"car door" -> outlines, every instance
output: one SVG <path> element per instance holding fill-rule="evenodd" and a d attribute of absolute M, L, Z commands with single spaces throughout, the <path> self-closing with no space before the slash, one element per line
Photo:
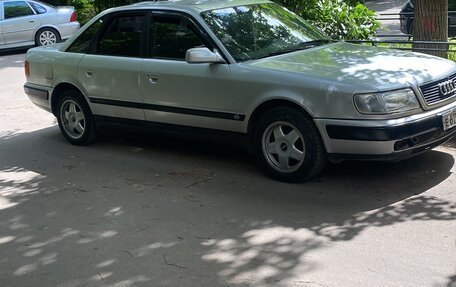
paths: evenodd
<path fill-rule="evenodd" d="M 123 118 L 144 120 L 144 113 L 141 106 L 142 102 L 139 87 L 139 75 L 142 59 L 142 54 L 143 32 L 146 15 L 145 11 L 131 11 L 112 14 L 107 18 L 104 25 L 92 43 L 88 53 L 82 59 L 78 68 L 78 78 L 84 87 L 88 95 L 95 114 L 118 118 Z"/>
<path fill-rule="evenodd" d="M 230 68 L 228 64 L 190 64 L 185 61 L 186 51 L 191 48 L 202 47 L 214 48 L 210 40 L 196 22 L 184 14 L 172 12 L 157 12 L 153 13 L 149 26 L 149 45 L 148 58 L 143 61 L 141 71 L 141 91 L 143 99 L 146 119 L 155 122 L 196 127 L 226 130 L 239 130 L 244 117 L 235 107 L 235 103 L 231 99 L 232 88 L 230 84 Z"/>
<path fill-rule="evenodd" d="M 13 44 L 27 42 L 33 43 L 36 30 L 40 27 L 40 19 L 35 13 L 26 1 L 4 1 L 3 4 L 4 18 L 1 22 L 5 44 Z"/>

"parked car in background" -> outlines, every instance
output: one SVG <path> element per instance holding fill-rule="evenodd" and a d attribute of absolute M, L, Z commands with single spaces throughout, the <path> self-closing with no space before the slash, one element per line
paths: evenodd
<path fill-rule="evenodd" d="M 406 34 L 413 35 L 414 23 L 414 0 L 408 0 L 403 6 L 400 12 L 400 31 Z M 456 0 L 448 0 L 448 9 L 449 25 L 448 29 L 449 37 L 456 37 Z"/>
<path fill-rule="evenodd" d="M 335 42 L 295 14 L 270 1 L 257 0 L 209 1 L 184 0 L 148 2 L 107 10 L 93 19 L 71 39 L 62 45 L 33 48 L 27 52 L 25 64 L 26 81 L 24 88 L 32 102 L 55 115 L 63 135 L 71 144 L 84 145 L 91 143 L 102 123 L 109 123 L 148 127 L 156 132 L 181 136 L 193 135 L 199 139 L 233 140 L 250 147 L 263 171 L 273 178 L 284 181 L 298 181 L 314 177 L 323 169 L 328 159 L 335 162 L 348 159 L 371 160 L 401 160 L 438 146 L 456 135 L 456 64 L 451 61 L 423 54 Z"/>
<path fill-rule="evenodd" d="M 5 49 L 30 46 L 42 46 L 55 44 L 72 36 L 80 27 L 74 7 L 55 7 L 38 1 L 24 0 L 0 0 L 0 50 Z"/>

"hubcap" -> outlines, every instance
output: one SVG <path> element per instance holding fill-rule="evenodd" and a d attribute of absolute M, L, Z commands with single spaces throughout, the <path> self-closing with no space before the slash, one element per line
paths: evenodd
<path fill-rule="evenodd" d="M 276 122 L 272 124 L 264 131 L 262 141 L 262 151 L 271 167 L 282 173 L 290 173 L 295 171 L 300 168 L 303 163 L 305 156 L 305 144 L 303 136 L 296 127 L 289 123 L 285 122 Z"/>
<path fill-rule="evenodd" d="M 84 114 L 81 108 L 75 101 L 71 100 L 66 100 L 61 107 L 60 115 L 63 127 L 65 131 L 70 137 L 74 139 L 78 139 L 82 137 L 84 133 L 86 127 L 86 123 Z"/>
<path fill-rule="evenodd" d="M 45 46 L 46 45 L 51 45 L 56 43 L 57 42 L 57 38 L 55 34 L 51 31 L 43 31 L 40 35 L 39 40 L 41 45 Z"/>

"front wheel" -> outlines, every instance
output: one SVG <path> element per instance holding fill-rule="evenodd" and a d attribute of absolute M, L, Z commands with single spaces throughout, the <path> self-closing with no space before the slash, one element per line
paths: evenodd
<path fill-rule="evenodd" d="M 86 145 L 92 143 L 95 137 L 95 126 L 92 114 L 87 104 L 79 93 L 75 91 L 67 91 L 62 96 L 58 105 L 58 112 L 57 116 L 60 130 L 66 139 L 71 143 L 75 145 Z"/>
<path fill-rule="evenodd" d="M 253 138 L 253 149 L 260 167 L 267 175 L 276 180 L 288 182 L 298 182 L 307 180 L 312 178 L 319 174 L 325 166 L 327 161 L 325 149 L 319 133 L 313 122 L 305 113 L 293 108 L 285 107 L 279 107 L 270 110 L 260 118 L 255 128 Z"/>

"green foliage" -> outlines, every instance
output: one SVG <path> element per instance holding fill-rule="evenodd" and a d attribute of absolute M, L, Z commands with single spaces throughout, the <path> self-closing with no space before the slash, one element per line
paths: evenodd
<path fill-rule="evenodd" d="M 68 0 L 68 5 L 74 6 L 76 10 L 78 15 L 78 19 L 81 24 L 85 24 L 87 22 L 97 14 L 97 12 L 96 12 L 93 4 L 93 0 Z"/>
<path fill-rule="evenodd" d="M 338 39 L 367 39 L 375 35 L 376 30 L 378 29 L 379 25 L 375 18 L 375 12 L 368 9 L 362 4 L 358 4 L 355 6 L 351 6 L 345 3 L 341 0 L 322 0 L 317 3 L 317 8 L 318 10 L 316 19 L 313 22 L 327 34 Z"/>
<path fill-rule="evenodd" d="M 375 32 L 379 26 L 379 22 L 375 18 L 375 13 L 364 6 L 364 0 L 272 0 L 279 3 L 298 14 L 318 27 L 327 34 L 336 39 L 367 39 L 375 36 Z M 71 5 L 76 7 L 79 21 L 83 24 L 99 12 L 112 7 L 131 4 L 141 0 L 43 0 L 46 2 L 57 5 Z"/>
<path fill-rule="evenodd" d="M 274 0 L 298 14 L 318 27 L 327 34 L 336 39 L 367 39 L 373 37 L 380 24 L 375 18 L 375 13 L 364 6 L 360 0 L 307 0 L 303 1 L 293 0 Z"/>

